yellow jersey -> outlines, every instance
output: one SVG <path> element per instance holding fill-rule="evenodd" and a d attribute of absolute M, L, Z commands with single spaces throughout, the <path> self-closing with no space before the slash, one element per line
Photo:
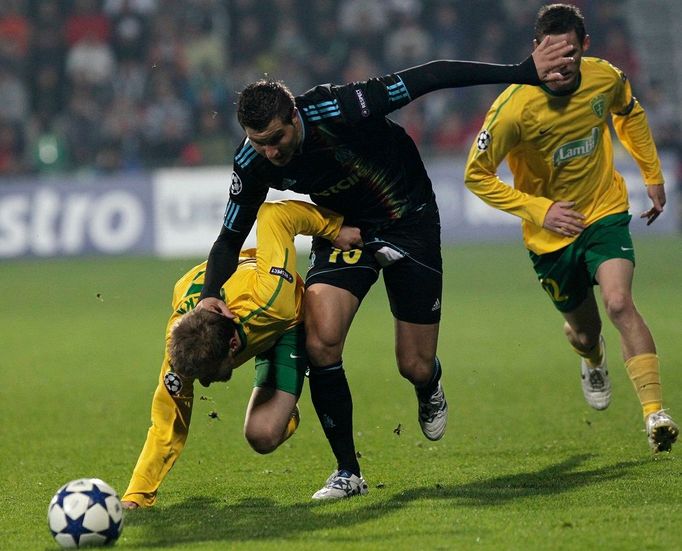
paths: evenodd
<path fill-rule="evenodd" d="M 237 269 L 223 286 L 222 293 L 230 310 L 237 318 L 242 347 L 235 357 L 236 367 L 272 347 L 285 331 L 302 322 L 303 281 L 296 271 L 296 253 L 293 240 L 296 234 L 313 235 L 332 240 L 338 235 L 343 218 L 325 209 L 308 203 L 292 200 L 263 203 L 258 212 L 256 230 L 257 249 L 242 250 Z M 164 353 L 159 380 L 152 402 L 151 417 L 152 423 L 129 484 L 121 500 L 134 502 L 143 507 L 152 506 L 156 500 L 158 487 L 184 448 L 189 428 L 193 402 L 193 380 L 187 380 L 172 371 L 167 357 Z M 172 301 L 172 312 L 166 328 L 166 344 L 169 339 L 172 327 L 181 316 L 195 307 L 202 289 L 206 261 L 190 270 L 175 283 Z"/>
<path fill-rule="evenodd" d="M 543 228 L 544 218 L 550 206 L 556 201 L 575 201 L 574 209 L 585 215 L 584 224 L 589 225 L 607 215 L 627 211 L 629 207 L 627 191 L 623 178 L 614 167 L 612 139 L 608 124 L 610 117 L 619 140 L 638 164 L 645 184 L 664 184 L 659 158 L 644 111 L 632 94 L 629 82 L 624 74 L 605 60 L 587 57 L 581 60 L 579 81 L 575 90 L 568 93 L 555 93 L 545 86 L 513 85 L 500 94 L 488 112 L 482 129 L 470 150 L 465 171 L 465 183 L 468 188 L 491 206 L 521 217 L 524 241 L 527 248 L 538 254 L 552 252 L 570 244 L 576 238 L 563 236 Z M 506 157 L 514 178 L 513 187 L 502 181 L 497 174 L 497 168 Z"/>

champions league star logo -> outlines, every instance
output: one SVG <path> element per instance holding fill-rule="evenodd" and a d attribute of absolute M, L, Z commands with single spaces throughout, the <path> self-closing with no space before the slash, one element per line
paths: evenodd
<path fill-rule="evenodd" d="M 178 396 L 183 386 L 181 378 L 173 372 L 169 371 L 164 376 L 163 382 L 165 386 L 169 393 L 173 396 Z"/>
<path fill-rule="evenodd" d="M 491 134 L 486 130 L 482 130 L 478 136 L 477 141 L 477 147 L 479 151 L 483 151 L 487 150 L 490 144 L 491 140 Z"/>
<path fill-rule="evenodd" d="M 230 191 L 231 195 L 238 195 L 242 190 L 242 183 L 240 177 L 235 173 L 237 172 L 232 172 Z"/>

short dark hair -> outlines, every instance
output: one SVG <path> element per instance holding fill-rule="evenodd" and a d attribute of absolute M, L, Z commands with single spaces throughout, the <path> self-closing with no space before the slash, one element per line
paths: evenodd
<path fill-rule="evenodd" d="M 263 79 L 249 85 L 240 93 L 237 105 L 237 115 L 239 123 L 243 128 L 248 127 L 258 131 L 263 131 L 276 117 L 287 123 L 292 120 L 295 104 L 293 95 L 286 85 L 281 81 Z"/>
<path fill-rule="evenodd" d="M 220 363 L 229 355 L 230 349 L 229 342 L 236 330 L 236 325 L 232 320 L 222 315 L 206 309 L 193 310 L 182 316 L 177 324 L 172 328 L 168 345 L 169 362 L 175 372 L 185 377 L 201 379 L 212 374 Z"/>
<path fill-rule="evenodd" d="M 544 36 L 568 33 L 572 31 L 576 32 L 577 37 L 582 45 L 586 36 L 586 32 L 584 18 L 580 10 L 577 6 L 566 4 L 557 3 L 543 6 L 539 11 L 537 15 L 534 32 L 536 41 L 540 42 Z"/>

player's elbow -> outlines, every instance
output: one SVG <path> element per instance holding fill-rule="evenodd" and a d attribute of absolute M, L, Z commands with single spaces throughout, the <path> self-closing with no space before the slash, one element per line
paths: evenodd
<path fill-rule="evenodd" d="M 476 190 L 480 188 L 481 180 L 469 172 L 465 173 L 464 183 L 467 189 L 475 193 Z"/>

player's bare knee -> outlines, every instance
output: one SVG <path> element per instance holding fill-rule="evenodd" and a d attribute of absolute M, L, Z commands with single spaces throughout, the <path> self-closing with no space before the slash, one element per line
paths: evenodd
<path fill-rule="evenodd" d="M 245 437 L 252 449 L 258 453 L 263 455 L 271 453 L 278 447 L 282 439 L 282 434 L 280 430 L 278 434 L 272 427 L 261 427 L 257 429 L 245 429 Z"/>
<path fill-rule="evenodd" d="M 604 302 L 606 311 L 610 319 L 615 321 L 631 315 L 635 309 L 630 295 L 625 293 L 612 293 L 605 297 L 604 298 Z"/>
<path fill-rule="evenodd" d="M 330 365 L 340 360 L 342 353 L 343 343 L 335 339 L 324 338 L 320 335 L 315 333 L 312 334 L 308 333 L 306 337 L 306 350 L 310 361 L 313 365 L 320 366 Z"/>
<path fill-rule="evenodd" d="M 400 374 L 414 385 L 420 386 L 427 383 L 431 378 L 433 374 L 434 364 L 434 358 L 422 358 L 418 356 L 404 357 L 397 357 L 398 367 Z"/>

